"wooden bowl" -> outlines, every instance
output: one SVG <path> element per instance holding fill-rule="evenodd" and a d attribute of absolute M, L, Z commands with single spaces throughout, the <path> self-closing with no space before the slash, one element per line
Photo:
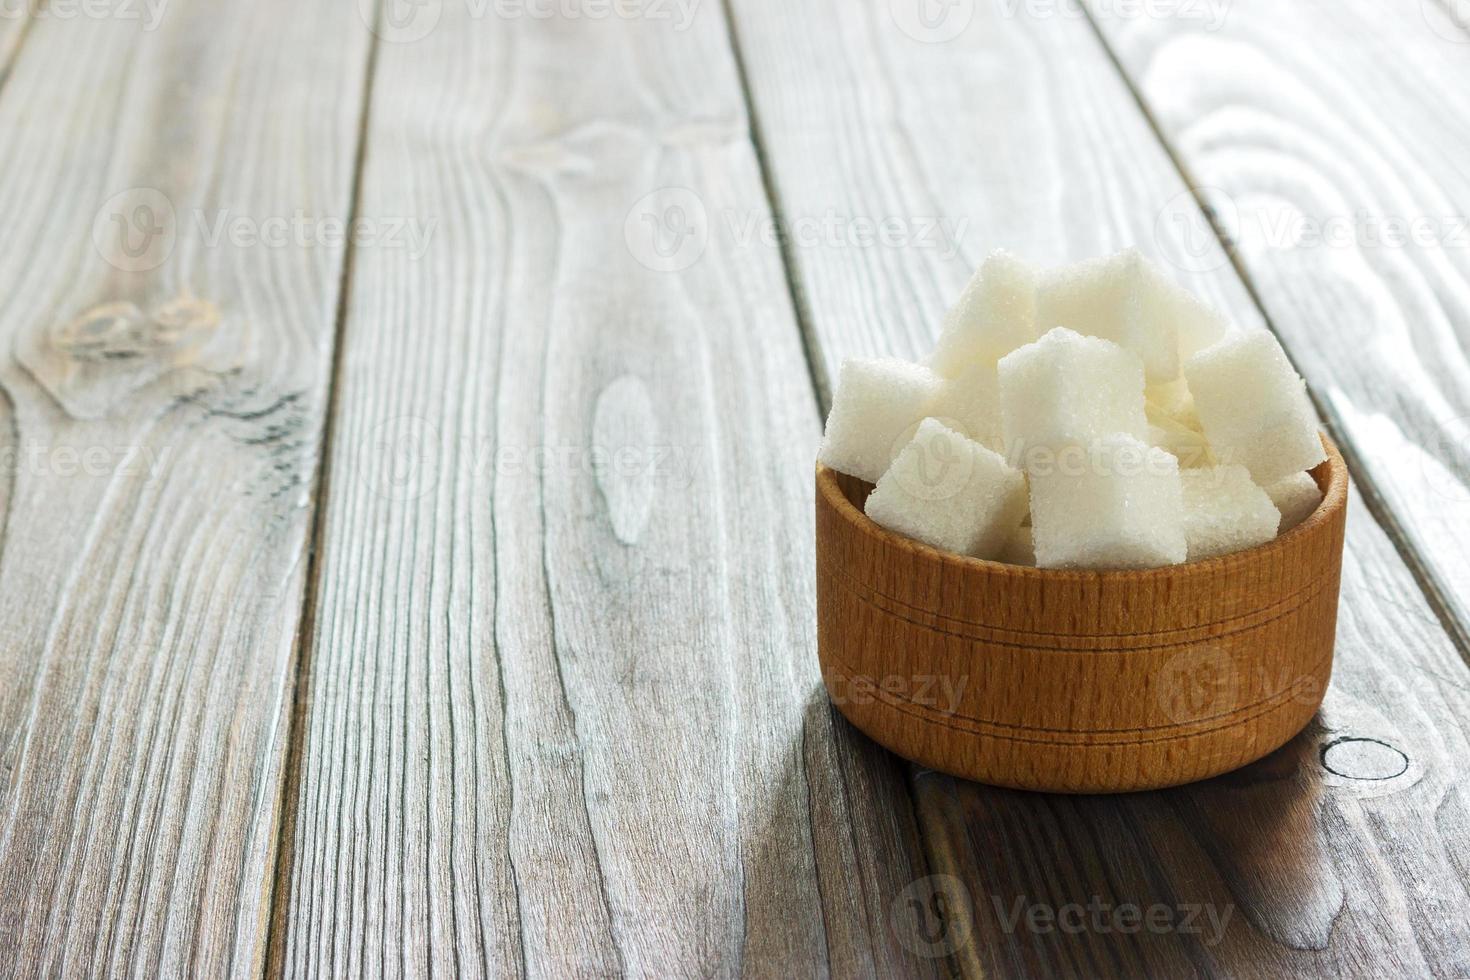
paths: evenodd
<path fill-rule="evenodd" d="M 1168 787 L 1227 772 L 1265 756 L 1299 732 L 1316 712 L 1330 678 L 1346 517 L 1347 471 L 1337 448 L 1326 440 L 1329 458 L 1313 472 L 1325 499 L 1307 521 L 1259 548 L 1180 566 L 1138 571 L 1041 570 L 954 556 L 885 530 L 861 512 L 871 485 L 818 466 L 816 480 L 818 649 L 824 680 L 833 702 L 852 723 L 883 746 L 924 766 L 994 785 L 1051 792 L 1102 793 Z"/>

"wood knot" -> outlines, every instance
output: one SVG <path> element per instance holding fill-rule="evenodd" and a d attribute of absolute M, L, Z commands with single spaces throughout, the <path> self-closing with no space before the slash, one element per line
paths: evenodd
<path fill-rule="evenodd" d="M 104 360 L 136 356 L 137 336 L 145 319 L 136 305 L 130 302 L 115 302 L 97 306 L 57 329 L 53 337 L 53 343 L 57 350 L 70 356 L 85 360 Z"/>
<path fill-rule="evenodd" d="M 94 362 L 118 361 L 149 357 L 166 359 L 177 352 L 199 346 L 220 323 L 219 311 L 212 303 L 188 297 L 181 297 L 164 303 L 146 316 L 132 301 L 120 301 L 105 303 L 88 310 L 56 330 L 51 341 L 59 353 L 80 360 Z"/>
<path fill-rule="evenodd" d="M 203 342 L 219 325 L 221 318 L 218 308 L 211 302 L 190 297 L 180 297 L 162 304 L 150 316 L 152 330 L 149 338 L 156 348 L 177 348 Z"/>
<path fill-rule="evenodd" d="M 616 538 L 624 544 L 635 545 L 647 525 L 656 493 L 658 426 L 647 388 L 642 380 L 631 375 L 624 375 L 617 378 L 600 393 L 595 406 L 592 429 L 592 459 L 596 480 L 606 504 L 609 519 Z"/>
<path fill-rule="evenodd" d="M 595 172 L 594 162 L 591 157 L 571 150 L 563 141 L 550 140 L 511 146 L 501 151 L 500 158 L 503 165 L 527 173 L 540 176 L 583 175 Z"/>
<path fill-rule="evenodd" d="M 1381 781 L 1396 778 L 1409 769 L 1409 759 L 1403 752 L 1381 740 L 1365 737 L 1345 737 L 1337 739 L 1323 747 L 1321 751 L 1321 761 L 1324 768 L 1336 775 L 1349 779 L 1371 781 Z"/>
<path fill-rule="evenodd" d="M 130 300 L 111 300 L 97 304 L 59 325 L 41 323 L 21 333 L 16 342 L 16 358 L 74 419 L 97 419 L 113 413 L 124 400 L 166 378 L 168 392 L 194 391 L 248 362 L 254 337 L 248 321 L 232 317 L 227 331 L 219 306 L 186 293 L 147 307 Z"/>

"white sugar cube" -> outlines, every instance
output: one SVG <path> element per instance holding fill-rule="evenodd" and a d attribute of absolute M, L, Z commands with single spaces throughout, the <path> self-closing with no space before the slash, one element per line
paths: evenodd
<path fill-rule="evenodd" d="M 926 414 L 939 420 L 949 427 L 993 450 L 1001 451 L 1003 446 L 999 397 L 999 385 L 997 369 L 993 363 L 978 362 L 954 379 L 945 379 L 940 382 L 938 393 L 927 409 Z"/>
<path fill-rule="evenodd" d="M 1026 263 L 1004 250 L 990 255 L 975 274 L 957 303 L 946 316 L 941 334 L 929 362 L 932 369 L 943 376 L 955 379 L 976 364 L 992 365 L 1002 356 L 1036 338 L 1036 275 Z"/>
<path fill-rule="evenodd" d="M 1180 474 L 1176 458 L 1125 434 L 1114 434 L 1059 456 L 1056 466 L 1030 475 L 1031 512 L 1037 565 L 1044 568 L 1069 567 L 1114 569 L 1154 567 L 1182 563 L 1187 555 Z"/>
<path fill-rule="evenodd" d="M 1197 353 L 1224 339 L 1232 330 L 1231 324 L 1223 315 L 1181 287 L 1169 283 L 1154 293 L 1157 315 L 1170 318 L 1176 330 L 1180 364 Z"/>
<path fill-rule="evenodd" d="M 1133 351 L 1142 359 L 1150 382 L 1166 382 L 1178 376 L 1180 360 L 1179 323 L 1186 320 L 1194 331 L 1196 322 L 1212 313 L 1136 250 L 1130 249 L 1111 256 L 1089 260 L 1059 269 L 1042 279 L 1038 288 L 1038 321 L 1042 329 L 1061 325 L 1087 335 L 1111 340 Z"/>
<path fill-rule="evenodd" d="M 1027 512 L 1026 478 L 999 455 L 932 419 L 924 419 L 914 436 L 882 476 L 865 504 L 866 515 L 885 527 L 942 550 L 989 559 L 1000 553 Z"/>
<path fill-rule="evenodd" d="M 1032 527 L 1023 525 L 1017 528 L 1004 547 L 996 560 L 1008 564 L 1030 567 L 1035 567 L 1036 561 Z"/>
<path fill-rule="evenodd" d="M 1120 317 L 1128 269 L 1136 253 L 1130 250 L 1111 255 L 1086 260 L 1046 272 L 1039 280 L 1037 295 L 1037 322 L 1042 332 L 1059 325 L 1090 336 L 1116 339 L 1121 330 Z"/>
<path fill-rule="evenodd" d="M 1224 340 L 1190 358 L 1184 369 L 1205 434 L 1216 456 L 1223 462 L 1247 466 L 1255 483 L 1265 486 L 1298 472 L 1313 468 L 1326 458 L 1305 384 L 1296 373 L 1274 336 L 1265 330 L 1230 333 Z"/>
<path fill-rule="evenodd" d="M 1086 445 L 1102 435 L 1122 432 L 1143 440 L 1148 432 L 1144 406 L 1144 371 L 1137 356 L 1108 341 L 1084 336 L 1064 328 L 1055 328 L 1034 343 L 1025 346 L 1001 359 L 998 366 L 1003 436 L 1012 459 L 1025 459 L 1028 471 L 1045 450 L 1055 451 L 1069 445 Z"/>
<path fill-rule="evenodd" d="M 1229 328 L 1228 322 L 1218 313 L 1170 278 L 1159 266 L 1134 252 L 1127 267 L 1121 314 L 1121 336 L 1113 338 L 1143 356 L 1150 379 L 1157 382 L 1177 378 L 1182 360 L 1221 339 Z"/>
<path fill-rule="evenodd" d="M 1276 535 L 1281 516 L 1268 494 L 1253 482 L 1247 469 L 1238 464 L 1181 471 L 1184 508 L 1184 525 L 1188 548 L 1188 560 L 1194 561 L 1240 551 L 1272 540 Z"/>
<path fill-rule="evenodd" d="M 1323 493 L 1310 473 L 1301 472 L 1269 485 L 1264 489 L 1281 515 L 1280 534 L 1297 526 L 1315 511 L 1323 499 Z"/>
<path fill-rule="evenodd" d="M 818 460 L 832 469 L 874 483 L 887 469 L 939 392 L 939 378 L 922 366 L 894 359 L 850 359 L 843 363 Z"/>
<path fill-rule="evenodd" d="M 1059 269 L 1041 279 L 1037 293 L 1037 321 L 1042 330 L 1062 325 L 1084 334 L 1110 340 L 1140 355 L 1151 383 L 1168 382 L 1179 375 L 1181 360 L 1220 340 L 1229 328 L 1228 320 L 1175 282 L 1159 266 L 1131 248 L 1111 256 L 1089 260 Z"/>

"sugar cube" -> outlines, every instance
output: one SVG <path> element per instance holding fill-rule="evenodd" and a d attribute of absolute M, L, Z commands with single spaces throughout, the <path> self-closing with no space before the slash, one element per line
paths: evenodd
<path fill-rule="evenodd" d="M 1102 437 L 1086 448 L 1078 447 L 1057 457 L 1056 466 L 1030 473 L 1030 499 L 1036 561 L 1039 567 L 1144 568 L 1182 563 L 1187 556 L 1180 472 L 1176 458 L 1129 435 L 1120 433 Z"/>
<path fill-rule="evenodd" d="M 1136 251 L 1130 250 L 1041 276 L 1005 251 L 989 256 L 946 319 L 936 350 L 924 366 L 889 359 L 848 361 L 842 367 L 819 458 L 825 465 L 876 484 L 866 506 L 874 521 L 948 551 L 1039 567 L 1146 568 L 1214 556 L 1258 545 L 1307 518 L 1323 497 L 1308 472 L 1326 457 L 1307 390 L 1277 342 L 1267 331 L 1240 332 Z"/>
<path fill-rule="evenodd" d="M 1301 472 L 1269 485 L 1264 489 L 1281 515 L 1280 534 L 1300 524 L 1316 510 L 1323 498 L 1323 494 L 1311 473 Z"/>
<path fill-rule="evenodd" d="M 1049 271 L 1039 278 L 1037 294 L 1037 319 L 1039 328 L 1044 331 L 1060 325 L 1090 336 L 1115 339 L 1120 330 L 1120 316 L 1128 269 L 1134 254 L 1132 250 L 1090 259 Z"/>
<path fill-rule="evenodd" d="M 1257 330 L 1228 334 L 1225 339 L 1188 359 L 1184 369 L 1204 432 L 1220 461 L 1247 466 L 1255 483 L 1264 486 L 1313 467 L 1326 458 L 1306 388 L 1273 335 L 1266 331 Z"/>
<path fill-rule="evenodd" d="M 1232 329 L 1230 322 L 1217 311 L 1181 287 L 1169 282 L 1156 293 L 1158 315 L 1170 318 L 1176 328 L 1180 364 L 1200 351 L 1222 340 Z"/>
<path fill-rule="evenodd" d="M 1181 474 L 1184 508 L 1184 525 L 1188 548 L 1188 560 L 1194 561 L 1240 551 L 1272 540 L 1276 535 L 1281 516 L 1268 494 L 1253 482 L 1245 466 L 1230 464 L 1213 467 L 1183 470 Z"/>
<path fill-rule="evenodd" d="M 1177 336 L 1172 323 L 1151 315 L 1152 306 L 1138 302 L 1145 287 L 1144 259 L 1133 249 L 1112 255 L 1084 261 L 1047 273 L 1038 284 L 1037 317 L 1042 331 L 1060 325 L 1089 336 L 1110 340 L 1137 353 L 1142 360 L 1150 380 L 1169 380 L 1178 374 Z M 1136 317 L 1132 314 L 1141 310 L 1145 315 Z"/>
<path fill-rule="evenodd" d="M 938 419 L 951 428 L 993 450 L 1001 451 L 1003 447 L 1003 435 L 1001 427 L 998 375 L 996 365 L 982 361 L 974 364 L 954 379 L 945 379 L 940 382 L 938 393 L 927 409 L 926 415 Z"/>
<path fill-rule="evenodd" d="M 939 392 L 939 379 L 925 367 L 895 359 L 850 359 L 843 363 L 818 460 L 828 467 L 869 482 L 876 482 L 887 469 Z"/>
<path fill-rule="evenodd" d="M 1037 295 L 1037 319 L 1042 330 L 1062 325 L 1087 335 L 1111 340 L 1139 354 L 1151 383 L 1168 382 L 1178 376 L 1182 359 L 1219 340 L 1229 328 L 1228 322 L 1218 313 L 1173 281 L 1159 266 L 1131 248 L 1111 256 L 1089 260 L 1059 269 L 1040 279 Z"/>
<path fill-rule="evenodd" d="M 1135 252 L 1130 258 L 1123 297 L 1121 336 L 1119 342 L 1136 350 L 1144 359 L 1151 381 L 1167 381 L 1178 377 L 1182 359 L 1218 341 L 1228 329 L 1228 322 L 1219 314 L 1169 277 L 1159 266 Z"/>
<path fill-rule="evenodd" d="M 932 369 L 943 377 L 956 378 L 976 363 L 990 365 L 1009 352 L 1035 339 L 1037 335 L 1036 306 L 1036 275 L 1026 263 L 1004 250 L 991 253 L 976 273 L 957 303 L 946 316 L 940 337 L 929 362 Z"/>
<path fill-rule="evenodd" d="M 931 418 L 923 420 L 912 440 L 904 446 L 868 498 L 864 510 L 871 519 L 885 527 L 942 550 L 990 559 L 1000 553 L 1027 512 L 1026 478 L 995 453 Z"/>
<path fill-rule="evenodd" d="M 1042 455 L 1041 450 L 1057 450 L 1069 445 L 1084 445 L 1105 434 L 1126 433 L 1142 440 L 1148 433 L 1143 394 L 1144 368 L 1136 355 L 1111 342 L 1081 335 L 1065 328 L 1055 328 L 1034 343 L 1024 346 L 1001 359 L 998 367 L 1003 436 L 1012 459 L 1025 459 L 1028 471 Z"/>
<path fill-rule="evenodd" d="M 1013 533 L 996 560 L 1008 564 L 1030 567 L 1035 567 L 1036 561 L 1032 527 L 1021 525 Z"/>

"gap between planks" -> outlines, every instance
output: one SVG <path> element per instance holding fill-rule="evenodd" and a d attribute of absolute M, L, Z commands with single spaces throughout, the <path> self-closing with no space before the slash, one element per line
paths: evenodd
<path fill-rule="evenodd" d="M 765 198 L 775 223 L 779 255 L 790 301 L 799 332 L 808 374 L 811 380 L 819 411 L 824 421 L 830 407 L 832 382 L 821 359 L 815 355 L 817 342 L 810 309 L 805 297 L 791 252 L 781 200 L 761 133 L 757 109 L 752 93 L 736 20 L 730 6 L 731 0 L 719 0 L 745 109 L 748 138 L 754 151 Z"/>
<path fill-rule="evenodd" d="M 349 236 L 345 247 L 334 324 L 323 429 L 316 469 L 315 486 L 301 614 L 297 631 L 296 652 L 291 681 L 291 703 L 282 778 L 274 862 L 268 899 L 263 976 L 284 977 L 284 956 L 290 925 L 291 880 L 295 857 L 296 821 L 302 783 L 301 769 L 311 688 L 310 681 L 314 651 L 312 627 L 316 617 L 319 591 L 319 568 L 327 500 L 332 474 L 329 464 L 335 433 L 345 334 L 357 248 L 354 236 Z M 382 42 L 379 29 L 383 10 L 376 6 L 365 70 L 346 226 L 351 228 L 360 210 L 377 61 Z"/>

